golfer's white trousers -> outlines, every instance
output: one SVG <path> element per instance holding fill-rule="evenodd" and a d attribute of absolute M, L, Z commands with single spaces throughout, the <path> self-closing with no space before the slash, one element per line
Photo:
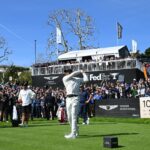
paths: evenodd
<path fill-rule="evenodd" d="M 67 96 L 66 101 L 67 115 L 69 123 L 71 127 L 71 134 L 74 135 L 76 134 L 78 129 L 77 128 L 77 120 L 79 109 L 79 97 L 68 97 Z"/>

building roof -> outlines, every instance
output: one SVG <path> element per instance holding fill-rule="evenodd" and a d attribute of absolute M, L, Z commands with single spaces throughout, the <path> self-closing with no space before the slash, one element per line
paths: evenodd
<path fill-rule="evenodd" d="M 92 49 L 80 50 L 70 51 L 66 53 L 59 55 L 58 58 L 60 60 L 75 59 L 79 57 L 91 56 L 98 55 L 103 55 L 114 54 L 118 54 L 118 51 L 124 47 L 126 46 L 116 46 L 114 47 L 110 47 L 102 48 Z"/>

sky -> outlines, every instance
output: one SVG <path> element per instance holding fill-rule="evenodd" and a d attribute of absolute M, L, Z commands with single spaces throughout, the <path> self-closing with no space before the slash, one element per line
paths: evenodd
<path fill-rule="evenodd" d="M 8 47 L 12 52 L 7 61 L 2 62 L 1 64 L 9 65 L 13 64 L 19 66 L 30 67 L 35 61 L 35 40 L 37 41 L 36 44 L 37 55 L 41 53 L 46 53 L 47 41 L 49 34 L 49 26 L 47 25 L 48 17 L 49 13 L 55 10 L 60 9 L 66 9 L 71 10 L 80 9 L 93 18 L 96 31 L 96 36 L 97 42 L 99 47 L 109 47 L 119 45 L 127 45 L 128 48 L 131 49 L 131 41 L 134 40 L 137 42 L 138 48 L 140 52 L 144 52 L 150 45 L 150 10 L 149 8 L 150 4 L 150 0 L 0 0 L 0 35 L 6 39 Z M 117 34 L 116 23 L 119 22 L 123 28 L 122 38 L 117 43 Z"/>

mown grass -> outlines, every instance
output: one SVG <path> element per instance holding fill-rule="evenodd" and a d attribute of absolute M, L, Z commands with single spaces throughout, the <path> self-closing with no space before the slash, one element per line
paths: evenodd
<path fill-rule="evenodd" d="M 149 150 L 150 144 L 150 139 L 149 141 L 150 133 L 150 119 L 146 119 L 116 118 L 91 118 L 90 121 L 90 125 L 85 125 L 79 124 L 80 128 L 80 135 L 77 139 L 73 140 L 66 140 L 63 135 L 67 133 L 71 130 L 70 129 L 69 125 L 60 125 L 57 120 L 52 121 L 48 121 L 41 119 L 30 121 L 29 128 L 22 128 L 18 127 L 16 128 L 12 128 L 10 123 L 0 123 L 0 150 L 66 150 L 64 149 L 71 150 L 90 150 L 109 149 L 103 147 L 103 136 L 117 136 L 119 140 L 119 147 L 116 149 L 131 150 Z"/>
<path fill-rule="evenodd" d="M 101 122 L 115 122 L 119 123 L 117 122 L 122 123 L 135 123 L 146 124 L 150 124 L 150 119 L 146 118 L 114 118 L 110 117 L 112 118 L 104 117 L 96 117 L 91 119 L 93 120 L 91 121 L 98 122 L 96 121 Z"/>

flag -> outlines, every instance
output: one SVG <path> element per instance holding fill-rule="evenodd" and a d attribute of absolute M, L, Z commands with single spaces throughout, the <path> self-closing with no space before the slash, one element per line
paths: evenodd
<path fill-rule="evenodd" d="M 132 40 L 132 52 L 136 53 L 137 51 L 137 42 L 134 40 Z"/>
<path fill-rule="evenodd" d="M 57 44 L 61 44 L 61 31 L 59 27 L 56 27 L 56 42 Z"/>
<path fill-rule="evenodd" d="M 117 22 L 117 27 L 118 39 L 121 39 L 122 37 L 122 33 L 123 27 L 120 25 L 121 24 Z"/>

